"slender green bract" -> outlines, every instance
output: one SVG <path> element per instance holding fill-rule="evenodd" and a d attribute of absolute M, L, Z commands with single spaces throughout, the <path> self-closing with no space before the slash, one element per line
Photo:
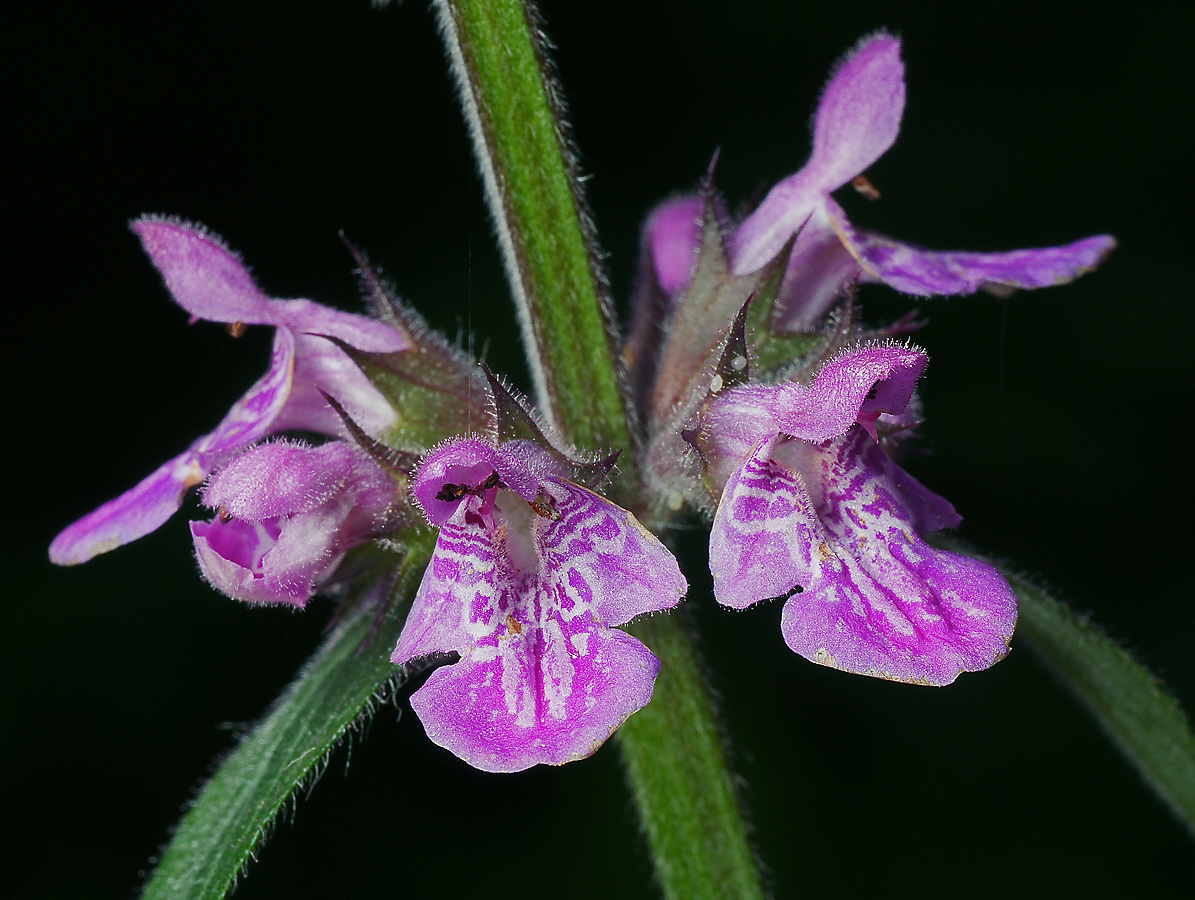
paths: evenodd
<path fill-rule="evenodd" d="M 534 10 L 519 0 L 440 0 L 441 24 L 457 76 L 521 319 L 529 359 L 540 403 L 568 439 L 579 447 L 632 449 L 632 441 L 615 358 L 597 246 L 587 219 L 580 185 Z M 713 702 L 701 673 L 700 660 L 679 614 L 642 620 L 629 628 L 659 656 L 663 665 L 651 703 L 628 720 L 619 733 L 624 760 L 661 885 L 668 897 L 683 900 L 717 897 L 754 898 L 763 896 L 743 817 L 723 750 Z M 623 476 L 610 487 L 613 499 L 635 507 L 636 462 L 625 452 L 618 462 Z"/>
<path fill-rule="evenodd" d="M 1153 790 L 1189 828 L 1195 833 L 1195 738 L 1189 720 L 1176 699 L 1166 691 L 1156 677 L 1085 617 L 1080 615 L 1019 574 L 1001 567 L 1021 602 L 1016 640 L 1024 640 L 1031 650 L 1088 709 Z M 980 556 L 961 543 L 938 537 L 935 542 L 954 551 Z"/>
<path fill-rule="evenodd" d="M 612 348 L 612 333 L 601 268 L 561 110 L 558 90 L 549 74 L 545 48 L 532 8 L 519 0 L 441 0 L 437 5 L 444 36 L 456 74 L 527 346 L 536 348 L 530 360 L 539 406 L 574 442 L 588 449 L 628 448 L 629 438 Z M 634 462 L 623 460 L 624 470 Z"/>
<path fill-rule="evenodd" d="M 394 687 L 402 672 L 388 660 L 402 626 L 410 597 L 431 554 L 431 534 L 407 550 L 390 607 L 379 623 L 374 604 L 359 604 L 350 609 L 266 716 L 220 765 L 179 824 L 144 892 L 146 900 L 222 898 L 255 854 L 281 808 L 316 775 L 338 741 L 369 711 L 376 696 Z"/>

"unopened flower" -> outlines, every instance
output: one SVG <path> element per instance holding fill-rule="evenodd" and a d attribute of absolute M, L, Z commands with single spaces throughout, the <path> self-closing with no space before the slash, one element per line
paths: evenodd
<path fill-rule="evenodd" d="M 673 556 L 627 511 L 570 480 L 557 456 L 526 440 L 495 445 L 472 438 L 457 438 L 430 453 L 418 471 L 411 491 L 432 525 L 440 529 L 436 547 L 392 657 L 395 664 L 454 651 L 461 659 L 434 672 L 410 700 L 431 739 L 477 768 L 489 771 L 518 771 L 537 764 L 560 764 L 592 754 L 626 718 L 649 702 L 660 661 L 637 639 L 615 628 L 639 615 L 674 607 L 688 587 Z"/>
<path fill-rule="evenodd" d="M 253 603 L 281 603 L 303 607 L 327 575 L 331 573 L 349 549 L 381 533 L 398 490 L 397 482 L 362 449 L 343 441 L 332 441 L 317 447 L 281 441 L 257 445 L 224 466 L 210 480 L 203 491 L 204 504 L 219 511 L 211 522 L 193 521 L 190 526 L 201 571 L 213 587 L 232 598 Z"/>
<path fill-rule="evenodd" d="M 950 683 L 960 672 L 984 669 L 1005 656 L 1016 622 L 1017 601 L 1005 579 L 987 563 L 930 546 L 923 535 L 960 523 L 952 506 L 900 468 L 877 443 L 877 421 L 904 412 L 927 358 L 920 351 L 898 346 L 870 346 L 846 353 L 827 364 L 810 384 L 755 385 L 729 389 L 714 400 L 698 439 L 714 483 L 723 485 L 710 537 L 710 563 L 717 601 L 741 609 L 770 598 L 786 597 L 780 628 L 789 647 L 809 660 L 848 671 L 901 681 L 939 685 Z"/>
<path fill-rule="evenodd" d="M 395 352 L 409 347 L 408 337 L 381 321 L 328 308 L 305 299 L 285 300 L 270 298 L 260 291 L 244 264 L 219 238 L 202 228 L 171 219 L 146 217 L 131 223 L 176 301 L 196 319 L 228 323 L 235 333 L 250 323 L 275 326 L 275 336 L 268 370 L 237 402 L 214 431 L 197 439 L 187 450 L 162 465 L 138 485 L 69 526 L 51 543 L 50 558 L 57 564 L 76 564 L 150 533 L 179 509 L 186 491 L 240 451 L 270 435 L 293 429 L 335 436 L 344 432 L 341 420 L 324 401 L 320 388 L 336 396 L 367 431 L 380 431 L 394 422 L 394 413 L 384 398 L 341 349 L 323 336 L 333 337 L 364 351 Z"/>
<path fill-rule="evenodd" d="M 892 146 L 898 134 L 905 101 L 904 71 L 898 39 L 882 32 L 867 38 L 841 60 L 822 95 L 813 124 L 813 151 L 803 169 L 775 185 L 762 202 L 730 235 L 729 248 L 733 274 L 740 275 L 758 270 L 772 260 L 798 231 L 776 306 L 776 328 L 803 330 L 814 326 L 847 286 L 857 281 L 882 282 L 902 292 L 922 296 L 973 293 L 988 284 L 1032 289 L 1067 282 L 1095 267 L 1116 246 L 1113 237 L 1097 235 L 1064 246 L 997 253 L 947 252 L 929 250 L 854 227 L 830 193 L 854 181 L 874 197 L 876 193 L 860 174 Z M 686 196 L 665 202 L 649 217 L 645 242 L 653 252 L 656 279 L 666 292 L 675 293 L 686 285 L 700 241 L 701 198 Z"/>

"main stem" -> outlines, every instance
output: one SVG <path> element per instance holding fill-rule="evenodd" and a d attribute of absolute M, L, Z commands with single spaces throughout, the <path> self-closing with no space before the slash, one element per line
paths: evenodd
<path fill-rule="evenodd" d="M 515 299 L 540 407 L 570 442 L 584 449 L 634 449 L 615 355 L 614 336 L 596 240 L 592 230 L 537 15 L 531 5 L 521 0 L 436 0 L 441 26 L 456 75 Z M 700 658 L 681 614 L 647 618 L 631 628 L 661 659 L 662 669 L 652 702 L 624 725 L 619 734 L 626 769 L 662 889 L 673 900 L 763 897 L 734 780 L 726 761 L 713 699 L 704 680 Z M 633 507 L 640 496 L 637 461 L 625 452 L 619 462 L 623 474 L 612 491 L 616 500 Z"/>
<path fill-rule="evenodd" d="M 436 6 L 453 65 L 518 314 L 539 407 L 570 439 L 588 449 L 607 450 L 631 446 L 613 349 L 613 326 L 599 257 L 559 99 L 534 9 L 517 0 L 442 0 Z"/>

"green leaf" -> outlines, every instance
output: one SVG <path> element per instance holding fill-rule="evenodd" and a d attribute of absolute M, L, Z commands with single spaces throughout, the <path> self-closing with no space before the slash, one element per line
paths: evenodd
<path fill-rule="evenodd" d="M 388 611 L 378 623 L 374 604 L 358 603 L 347 610 L 327 639 L 264 718 L 223 761 L 184 816 L 143 892 L 147 900 L 162 898 L 221 898 L 227 893 L 266 837 L 276 815 L 298 792 L 314 780 L 337 742 L 402 682 L 402 671 L 388 660 L 403 623 L 409 600 L 431 553 L 432 534 L 417 535 L 394 564 L 399 568 Z"/>
<path fill-rule="evenodd" d="M 1195 833 L 1195 739 L 1190 722 L 1176 699 L 1166 691 L 1158 679 L 1086 617 L 1080 615 L 1024 577 L 1001 566 L 1020 600 L 1020 613 L 1016 638 L 1025 641 L 1031 650 L 1089 710 L 1123 754 L 1135 766 L 1145 781 L 1184 823 Z M 957 552 L 977 556 L 958 542 L 939 538 L 935 542 Z"/>
<path fill-rule="evenodd" d="M 1088 620 L 1022 578 L 1006 572 L 1021 602 L 1019 632 L 1043 661 L 1089 709 L 1114 742 L 1152 788 L 1182 821 L 1195 833 L 1195 739 L 1188 719 L 1178 702 L 1147 669 Z"/>

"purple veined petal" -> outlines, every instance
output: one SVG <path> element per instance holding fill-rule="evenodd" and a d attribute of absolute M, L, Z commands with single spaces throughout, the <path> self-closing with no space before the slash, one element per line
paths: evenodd
<path fill-rule="evenodd" d="M 497 628 L 498 578 L 497 557 L 489 531 L 475 524 L 483 498 L 466 496 L 440 525 L 440 530 L 434 550 L 391 658 L 392 663 L 403 665 L 415 659 L 448 652 L 465 652 L 476 640 Z"/>
<path fill-rule="evenodd" d="M 846 247 L 862 266 L 866 279 L 882 282 L 899 291 L 920 296 L 973 294 L 987 284 L 1029 289 L 1053 286 L 1068 282 L 1096 268 L 1117 245 L 1110 235 L 1096 235 L 1063 246 L 1009 251 L 1000 253 L 981 253 L 961 251 L 934 251 L 854 228 L 835 203 L 829 209 Z"/>
<path fill-rule="evenodd" d="M 344 487 L 354 462 L 354 452 L 348 444 L 337 441 L 314 447 L 292 442 L 277 441 L 256 446 L 227 464 L 212 476 L 202 495 L 206 506 L 223 509 L 235 518 L 253 522 L 308 512 L 327 502 Z"/>
<path fill-rule="evenodd" d="M 743 609 L 763 600 L 787 595 L 795 589 L 811 583 L 813 569 L 812 550 L 823 540 L 821 527 L 813 510 L 813 503 L 805 483 L 790 469 L 772 460 L 772 454 L 780 436 L 774 434 L 757 444 L 734 471 L 726 483 L 711 529 L 709 555 L 715 598 L 721 604 L 738 609 Z"/>
<path fill-rule="evenodd" d="M 813 454 L 801 473 L 806 481 L 819 477 L 823 485 L 817 513 L 827 538 L 817 545 L 812 559 L 815 569 L 811 585 L 785 603 L 781 630 L 789 647 L 807 659 L 851 672 L 900 681 L 936 685 L 950 684 L 960 672 L 985 669 L 1005 656 L 1015 626 L 1017 603 L 1009 585 L 995 569 L 977 560 L 932 548 L 914 529 L 914 514 L 891 472 L 895 467 L 859 428 L 846 437 Z"/>
<path fill-rule="evenodd" d="M 276 324 L 270 298 L 260 291 L 250 273 L 237 254 L 230 250 L 221 238 L 203 227 L 164 217 L 147 216 L 130 223 L 130 227 L 139 237 L 145 250 L 161 274 L 173 298 L 195 318 L 227 323 Z"/>
<path fill-rule="evenodd" d="M 389 353 L 409 350 L 414 346 L 407 336 L 383 321 L 358 314 L 341 311 L 306 299 L 270 299 L 269 306 L 274 324 L 289 327 L 298 334 L 323 335 L 337 338 L 357 349 L 366 352 Z"/>
<path fill-rule="evenodd" d="M 397 417 L 394 410 L 370 380 L 342 350 L 326 338 L 296 332 L 294 336 L 295 350 L 292 388 L 272 427 L 273 431 L 302 430 L 333 436 L 346 436 L 345 424 L 326 401 L 321 390 L 335 397 L 358 425 L 370 435 L 382 434 L 395 424 Z"/>
<path fill-rule="evenodd" d="M 670 583 L 681 577 L 674 561 L 662 559 L 649 547 L 641 559 L 624 560 L 644 551 L 638 534 L 628 534 L 629 524 L 595 503 L 588 491 L 561 481 L 547 486 L 559 517 L 540 516 L 518 497 L 494 514 L 501 521 L 491 525 L 480 514 L 483 497 L 466 494 L 441 528 L 435 550 L 391 660 L 399 665 L 437 653 L 456 651 L 461 659 L 434 672 L 410 701 L 431 739 L 476 767 L 488 771 L 518 771 L 537 764 L 560 764 L 592 754 L 627 717 L 649 701 L 659 666 L 657 658 L 633 637 L 606 627 L 600 617 L 619 618 L 677 602 Z M 534 533 L 534 549 L 520 547 L 510 532 L 523 527 Z M 621 588 L 650 594 L 633 598 L 610 597 L 607 592 Z M 591 571 L 604 557 L 619 568 L 599 575 Z M 657 584 L 643 582 L 644 568 L 657 564 Z M 507 517 L 521 505 L 522 516 Z"/>
<path fill-rule="evenodd" d="M 277 328 L 267 371 L 236 403 L 214 431 L 197 442 L 194 448 L 206 470 L 210 471 L 232 452 L 260 440 L 277 429 L 276 421 L 292 391 L 295 350 L 295 337 L 287 328 Z"/>
<path fill-rule="evenodd" d="M 189 450 L 167 462 L 133 488 L 72 524 L 57 536 L 50 547 L 50 560 L 59 565 L 71 565 L 86 562 L 95 556 L 135 540 L 157 529 L 179 509 L 186 491 L 203 480 L 207 473 L 199 464 L 193 452 Z"/>
<path fill-rule="evenodd" d="M 648 703 L 660 665 L 658 660 L 639 640 L 618 630 L 594 627 L 591 620 L 565 622 L 552 618 L 539 627 L 514 623 L 521 631 L 509 630 L 495 645 L 434 672 L 410 700 L 430 739 L 478 769 L 493 772 L 516 772 L 538 764 L 560 765 L 592 755 L 629 716 Z"/>
<path fill-rule="evenodd" d="M 776 184 L 756 210 L 744 221 L 730 241 L 732 268 L 736 275 L 752 272 L 767 264 L 782 248 L 789 237 L 819 213 L 830 192 L 847 183 L 879 158 L 896 141 L 905 102 L 904 70 L 898 40 L 882 32 L 864 40 L 840 61 L 824 91 L 814 122 L 813 151 L 807 164 L 798 172 Z"/>
<path fill-rule="evenodd" d="M 704 204 L 700 195 L 689 195 L 671 199 L 661 204 L 649 215 L 645 229 L 646 242 L 656 277 L 666 295 L 673 296 L 687 285 L 692 275 L 701 241 Z"/>
<path fill-rule="evenodd" d="M 577 611 L 590 609 L 598 622 L 605 625 L 621 625 L 642 614 L 672 608 L 684 597 L 688 586 L 673 555 L 630 512 L 576 484 L 562 481 L 548 484 L 559 518 L 539 521 L 538 550 L 545 572 L 558 584 L 561 613 L 566 619 Z"/>

